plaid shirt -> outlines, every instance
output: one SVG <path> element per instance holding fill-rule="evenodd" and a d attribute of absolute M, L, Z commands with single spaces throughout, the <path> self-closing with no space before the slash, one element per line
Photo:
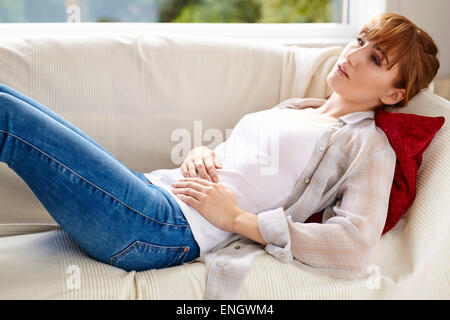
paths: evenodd
<path fill-rule="evenodd" d="M 250 270 L 253 259 L 257 254 L 267 252 L 283 263 L 292 263 L 312 271 L 317 271 L 335 277 L 358 277 L 363 275 L 380 238 L 385 224 L 396 161 L 396 155 L 383 131 L 376 126 L 374 118 L 375 111 L 360 111 L 340 117 L 338 122 L 329 125 L 316 143 L 316 147 L 305 169 L 293 189 L 285 206 L 257 213 L 259 228 L 262 236 L 267 243 L 265 247 L 242 236 L 236 235 L 199 259 L 205 262 L 207 270 L 207 280 L 205 299 L 239 299 L 242 285 Z M 311 98 L 293 98 L 282 102 L 272 108 L 301 108 L 321 105 L 327 100 Z M 324 210 L 322 223 L 303 223 L 313 214 Z"/>

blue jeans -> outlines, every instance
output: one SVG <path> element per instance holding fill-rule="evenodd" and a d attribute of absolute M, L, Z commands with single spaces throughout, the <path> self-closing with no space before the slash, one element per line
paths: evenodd
<path fill-rule="evenodd" d="M 21 177 L 52 217 L 79 245 L 92 258 L 125 270 L 134 270 L 138 271 L 176 266 L 196 259 L 199 255 L 199 247 L 194 239 L 189 225 L 178 204 L 169 192 L 149 182 L 142 173 L 129 169 L 92 139 L 69 122 L 42 105 L 22 94 L 0 83 L 0 161 L 5 163 Z"/>

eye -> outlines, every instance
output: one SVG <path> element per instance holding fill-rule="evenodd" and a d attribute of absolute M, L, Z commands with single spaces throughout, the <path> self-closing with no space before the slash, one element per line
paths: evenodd
<path fill-rule="evenodd" d="M 362 38 L 358 36 L 356 39 L 359 44 L 362 45 L 363 40 L 362 39 Z"/>
<path fill-rule="evenodd" d="M 378 66 L 381 66 L 380 62 L 377 56 L 375 55 L 371 55 L 371 58 L 374 63 Z M 363 40 L 359 35 L 356 39 L 359 44 L 362 45 L 363 45 Z"/>
<path fill-rule="evenodd" d="M 371 57 L 374 62 L 377 66 L 380 66 L 380 63 L 376 55 L 372 55 Z"/>

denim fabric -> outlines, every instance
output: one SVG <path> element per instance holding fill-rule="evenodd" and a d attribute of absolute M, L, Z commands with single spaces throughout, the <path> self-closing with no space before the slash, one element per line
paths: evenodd
<path fill-rule="evenodd" d="M 126 167 L 91 138 L 67 121 L 44 106 L 8 87 L 0 84 L 0 161 L 5 163 L 21 177 L 52 217 L 79 245 L 92 258 L 126 270 L 134 270 L 138 271 L 176 266 L 196 259 L 199 255 L 199 247 L 194 239 L 190 228 L 176 200 L 165 190 L 149 182 L 142 173 L 134 171 Z"/>

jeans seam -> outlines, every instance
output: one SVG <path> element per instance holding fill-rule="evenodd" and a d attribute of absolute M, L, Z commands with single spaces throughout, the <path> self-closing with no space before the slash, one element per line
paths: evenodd
<path fill-rule="evenodd" d="M 176 246 L 171 246 L 157 245 L 144 241 L 136 240 L 128 246 L 119 252 L 110 257 L 109 262 L 110 265 L 113 265 L 114 262 L 125 254 L 131 247 L 139 245 L 147 245 L 168 249 L 173 249 L 188 248 L 188 251 L 182 251 L 180 252 L 180 256 L 175 263 L 175 265 L 179 264 L 180 262 L 185 260 L 188 254 L 189 248 L 189 246 L 182 246 L 184 245 Z"/>
<path fill-rule="evenodd" d="M 117 201 L 122 205 L 129 209 L 146 218 L 157 223 L 170 226 L 177 227 L 189 227 L 189 224 L 185 225 L 186 224 L 180 225 L 172 224 L 159 221 L 150 217 L 131 207 L 95 184 L 86 179 L 76 172 L 65 165 L 59 161 L 55 159 L 45 152 L 23 139 L 9 132 L 0 129 L 0 132 L 2 132 L 13 137 L 37 150 L 39 152 L 58 164 L 62 166 L 78 177 L 84 181 L 88 183 L 113 199 Z"/>
<path fill-rule="evenodd" d="M 176 265 L 180 265 L 183 264 L 186 259 L 188 255 L 190 250 L 190 246 L 182 246 L 186 249 L 180 257 L 176 263 Z"/>

